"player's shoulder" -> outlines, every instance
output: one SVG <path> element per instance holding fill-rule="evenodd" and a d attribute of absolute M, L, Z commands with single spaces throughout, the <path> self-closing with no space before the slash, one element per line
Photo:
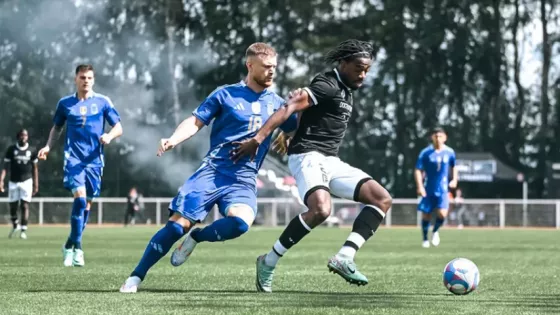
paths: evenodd
<path fill-rule="evenodd" d="M 423 155 L 429 154 L 434 151 L 434 149 L 433 145 L 429 145 L 422 149 L 422 151 L 420 153 L 421 157 Z"/>
<path fill-rule="evenodd" d="M 77 99 L 75 95 L 75 93 L 74 93 L 62 97 L 58 102 L 59 105 L 66 106 L 71 104 Z"/>
<path fill-rule="evenodd" d="M 229 94 L 235 91 L 242 89 L 245 85 L 241 82 L 237 82 L 239 83 L 221 85 L 216 88 L 210 93 L 208 97 L 219 97 L 225 95 L 225 94 Z"/>
<path fill-rule="evenodd" d="M 338 88 L 336 73 L 332 70 L 324 72 L 318 74 L 314 76 L 311 82 L 311 84 L 320 84 L 325 85 L 332 88 Z"/>
<path fill-rule="evenodd" d="M 446 145 L 445 144 L 444 149 L 445 151 L 451 153 L 451 154 L 455 154 L 455 153 L 454 149 Z"/>
<path fill-rule="evenodd" d="M 16 149 L 16 145 L 14 144 L 10 145 L 9 145 L 6 150 L 8 152 L 12 151 Z"/>
<path fill-rule="evenodd" d="M 114 107 L 114 106 L 110 98 L 106 95 L 99 93 L 95 92 L 93 96 L 96 99 L 100 100 L 110 107 Z"/>

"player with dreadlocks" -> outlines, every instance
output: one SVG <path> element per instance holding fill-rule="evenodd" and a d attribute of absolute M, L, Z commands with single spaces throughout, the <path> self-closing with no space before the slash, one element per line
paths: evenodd
<path fill-rule="evenodd" d="M 362 208 L 353 225 L 352 231 L 338 253 L 329 259 L 328 268 L 352 284 L 363 285 L 368 283 L 367 278 L 357 270 L 353 257 L 359 249 L 376 231 L 392 204 L 391 196 L 383 187 L 362 170 L 355 168 L 340 160 L 338 156 L 338 151 L 346 130 L 353 106 L 352 92 L 361 86 L 371 65 L 375 53 L 373 47 L 369 43 L 356 40 L 348 40 L 341 43 L 326 55 L 326 61 L 330 64 L 336 64 L 334 69 L 318 75 L 312 80 L 310 85 L 289 100 L 287 104 L 272 115 L 253 138 L 237 143 L 232 153 L 232 159 L 237 160 L 246 154 L 254 157 L 260 145 L 269 135 L 277 127 L 295 112 L 300 112 L 301 118 L 299 126 L 288 148 L 290 170 L 296 181 L 300 196 L 309 210 L 292 219 L 272 248 L 270 252 L 257 258 L 256 286 L 258 291 L 271 293 L 274 270 L 279 260 L 292 247 L 300 241 L 314 228 L 324 222 L 331 213 L 331 194 L 347 199 L 357 201 L 363 204 Z"/>

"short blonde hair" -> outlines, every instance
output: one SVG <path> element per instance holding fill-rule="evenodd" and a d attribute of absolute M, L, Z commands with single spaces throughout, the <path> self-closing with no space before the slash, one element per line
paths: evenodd
<path fill-rule="evenodd" d="M 277 55 L 277 53 L 273 47 L 265 43 L 261 42 L 257 42 L 250 45 L 247 49 L 245 54 L 246 58 L 253 56 L 259 56 L 261 55 L 268 56 L 272 57 Z"/>

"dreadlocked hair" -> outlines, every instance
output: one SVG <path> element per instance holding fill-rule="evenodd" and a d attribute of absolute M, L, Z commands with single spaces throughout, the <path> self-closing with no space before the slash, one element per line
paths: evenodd
<path fill-rule="evenodd" d="M 366 58 L 373 59 L 374 54 L 374 50 L 373 46 L 369 43 L 364 41 L 360 41 L 355 39 L 350 39 L 342 42 L 337 45 L 337 47 L 331 50 L 326 54 L 325 59 L 326 63 L 332 63 L 339 62 L 342 60 L 348 61 L 355 58 Z"/>

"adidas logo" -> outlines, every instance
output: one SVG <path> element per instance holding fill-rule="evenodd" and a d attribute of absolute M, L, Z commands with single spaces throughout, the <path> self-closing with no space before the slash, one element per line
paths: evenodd
<path fill-rule="evenodd" d="M 242 103 L 239 103 L 234 107 L 238 110 L 245 110 L 245 109 Z"/>

